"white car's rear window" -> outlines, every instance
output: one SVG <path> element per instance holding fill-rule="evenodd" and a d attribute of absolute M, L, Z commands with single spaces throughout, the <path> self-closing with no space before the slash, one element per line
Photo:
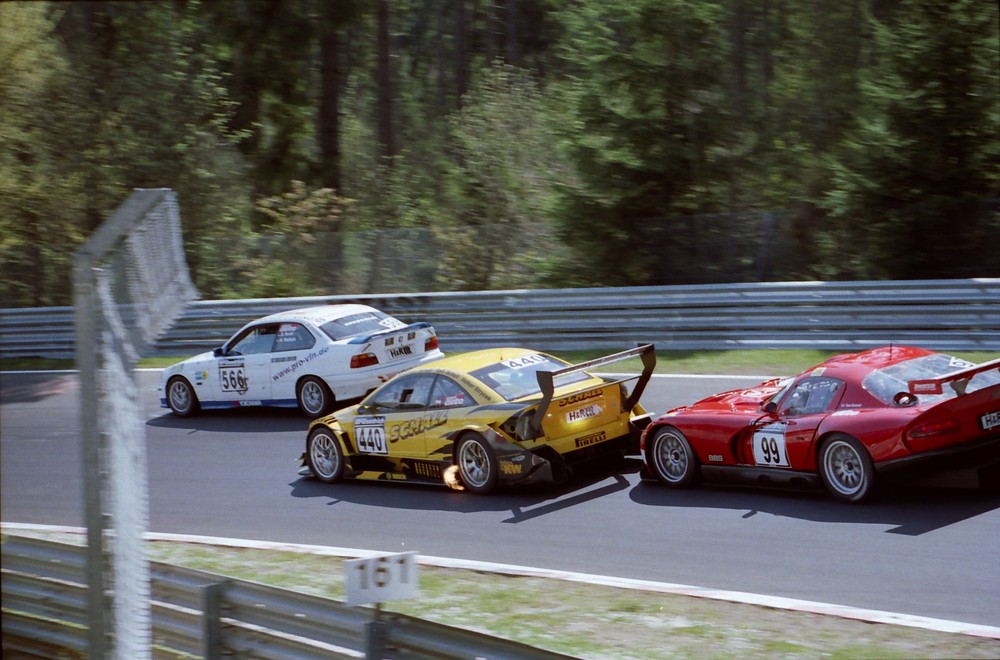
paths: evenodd
<path fill-rule="evenodd" d="M 406 326 L 401 321 L 376 310 L 345 316 L 321 325 L 321 329 L 334 341 L 340 340 L 364 334 L 368 334 Z"/>

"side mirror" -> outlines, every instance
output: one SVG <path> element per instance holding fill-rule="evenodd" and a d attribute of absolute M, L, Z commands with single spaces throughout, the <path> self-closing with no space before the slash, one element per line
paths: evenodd
<path fill-rule="evenodd" d="M 214 349 L 213 350 L 213 356 L 216 357 L 220 357 L 224 356 L 224 348 L 222 347 L 218 347 Z"/>
<path fill-rule="evenodd" d="M 770 414 L 775 414 L 777 410 L 778 406 L 776 402 L 772 400 L 767 402 L 762 408 L 763 412 Z"/>

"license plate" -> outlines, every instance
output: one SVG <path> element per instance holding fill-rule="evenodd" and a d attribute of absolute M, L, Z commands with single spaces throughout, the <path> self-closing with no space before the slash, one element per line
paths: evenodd
<path fill-rule="evenodd" d="M 1000 411 L 996 411 L 994 412 L 988 413 L 980 417 L 980 422 L 982 429 L 987 431 L 995 428 L 1000 427 Z"/>
<path fill-rule="evenodd" d="M 396 359 L 404 358 L 414 354 L 413 344 L 402 344 L 387 349 L 391 358 Z"/>

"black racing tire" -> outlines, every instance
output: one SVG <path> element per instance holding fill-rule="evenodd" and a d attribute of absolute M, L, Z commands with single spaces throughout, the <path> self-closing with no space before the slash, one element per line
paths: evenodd
<path fill-rule="evenodd" d="M 842 434 L 834 434 L 823 440 L 820 446 L 817 461 L 819 474 L 828 492 L 835 498 L 843 502 L 858 503 L 865 501 L 873 494 L 875 486 L 875 472 L 872 460 L 867 450 L 856 438 Z"/>
<path fill-rule="evenodd" d="M 184 378 L 180 376 L 174 376 L 168 380 L 166 387 L 166 400 L 171 411 L 176 415 L 180 417 L 187 417 L 196 414 L 200 409 L 200 404 L 197 396 L 191 384 Z"/>
<path fill-rule="evenodd" d="M 672 488 L 690 488 L 701 481 L 700 462 L 690 443 L 681 431 L 671 426 L 663 426 L 654 431 L 646 451 L 646 462 L 652 472 L 661 483 Z"/>
<path fill-rule="evenodd" d="M 497 487 L 499 480 L 499 464 L 494 452 L 485 439 L 480 434 L 470 433 L 461 438 L 456 449 L 455 458 L 462 484 L 471 492 L 480 495 L 491 493 Z"/>
<path fill-rule="evenodd" d="M 312 419 L 324 416 L 332 409 L 335 398 L 329 387 L 321 378 L 314 376 L 306 376 L 297 383 L 296 392 L 297 403 L 300 411 L 306 416 Z"/>
<path fill-rule="evenodd" d="M 342 480 L 345 467 L 345 461 L 340 442 L 335 433 L 325 426 L 319 426 L 310 433 L 307 440 L 306 457 L 307 464 L 312 473 L 317 479 L 329 483 L 335 483 Z"/>

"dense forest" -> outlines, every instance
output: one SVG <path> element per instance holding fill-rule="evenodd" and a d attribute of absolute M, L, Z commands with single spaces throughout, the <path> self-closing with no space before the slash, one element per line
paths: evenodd
<path fill-rule="evenodd" d="M 0 307 L 70 304 L 72 252 L 135 188 L 168 187 L 178 191 L 191 276 L 205 298 L 385 292 L 819 279 L 922 279 L 1000 275 L 1000 40 L 995 0 L 495 0 L 167 0 L 140 2 L 0 2 Z"/>

